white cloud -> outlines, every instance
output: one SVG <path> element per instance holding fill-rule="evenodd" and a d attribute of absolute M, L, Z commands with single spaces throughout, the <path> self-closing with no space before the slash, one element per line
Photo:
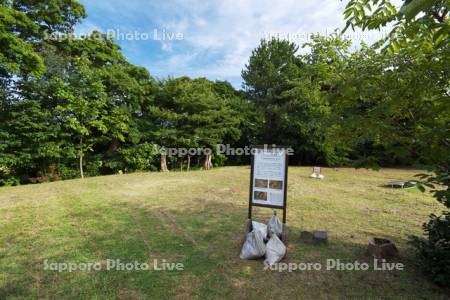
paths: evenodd
<path fill-rule="evenodd" d="M 146 64 L 150 71 L 178 75 L 205 76 L 213 79 L 217 78 L 238 77 L 254 48 L 258 46 L 261 39 L 276 35 L 283 37 L 288 37 L 298 44 L 304 43 L 309 35 L 313 33 L 329 34 L 336 28 L 344 27 L 343 12 L 346 1 L 332 0 L 319 1 L 313 0 L 240 0 L 212 0 L 208 1 L 192 0 L 151 1 L 137 0 L 129 0 L 126 6 L 113 6 L 110 1 L 98 1 L 94 5 L 99 9 L 105 5 L 105 11 L 109 13 L 113 11 L 128 18 L 143 18 L 141 23 L 150 27 L 155 25 L 161 30 L 183 34 L 184 40 L 180 42 L 161 41 L 161 48 L 167 56 L 154 59 L 149 59 Z M 379 33 L 365 33 L 362 39 L 370 43 L 381 37 Z M 361 42 L 361 34 L 352 34 L 352 38 L 357 45 Z M 126 20 L 122 20 L 121 26 L 127 26 Z M 141 28 L 145 30 L 154 30 L 149 28 Z"/>
<path fill-rule="evenodd" d="M 310 0 L 303 1 L 289 0 L 280 0 L 276 1 L 262 0 L 234 1 L 230 0 L 200 1 L 178 1 L 166 2 L 163 7 L 164 11 L 158 21 L 161 26 L 175 32 L 183 32 L 186 42 L 190 47 L 189 51 L 193 53 L 215 52 L 222 53 L 221 57 L 202 67 L 192 66 L 187 63 L 180 65 L 178 69 L 189 74 L 202 73 L 209 77 L 223 76 L 238 76 L 253 50 L 259 43 L 261 38 L 277 35 L 281 37 L 289 37 L 299 44 L 303 43 L 310 34 L 319 32 L 323 34 L 330 33 L 336 28 L 342 28 L 344 24 L 342 13 L 346 3 L 335 0 L 320 1 Z M 365 40 L 369 42 L 378 39 L 374 35 L 366 34 Z M 358 36 L 353 34 L 354 42 L 359 43 Z"/>

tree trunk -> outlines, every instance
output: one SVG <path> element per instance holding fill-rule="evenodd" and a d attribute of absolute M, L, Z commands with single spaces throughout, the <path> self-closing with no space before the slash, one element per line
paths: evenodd
<path fill-rule="evenodd" d="M 207 154 L 205 157 L 205 158 L 204 162 L 203 167 L 205 170 L 209 170 L 213 168 L 212 160 L 212 156 L 211 154 Z"/>
<path fill-rule="evenodd" d="M 183 170 L 183 159 L 181 156 L 180 165 L 181 173 Z"/>
<path fill-rule="evenodd" d="M 160 160 L 161 170 L 163 172 L 167 172 L 169 171 L 167 165 L 167 155 L 165 154 L 161 154 Z"/>
<path fill-rule="evenodd" d="M 190 169 L 190 158 L 191 158 L 188 154 L 187 159 L 187 171 L 191 170 Z"/>
<path fill-rule="evenodd" d="M 82 179 L 84 178 L 83 163 L 83 137 L 80 137 L 80 148 L 79 159 L 79 163 L 80 175 Z"/>

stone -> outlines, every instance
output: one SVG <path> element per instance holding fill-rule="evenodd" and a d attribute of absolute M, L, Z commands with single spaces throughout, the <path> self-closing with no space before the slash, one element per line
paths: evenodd
<path fill-rule="evenodd" d="M 328 240 L 328 236 L 327 231 L 314 231 L 313 233 L 313 237 L 315 241 L 320 242 L 327 242 Z"/>
<path fill-rule="evenodd" d="M 398 255 L 398 250 L 393 242 L 388 239 L 374 237 L 373 239 L 369 240 L 367 251 L 369 255 L 370 255 L 377 259 L 383 259 L 393 257 Z"/>

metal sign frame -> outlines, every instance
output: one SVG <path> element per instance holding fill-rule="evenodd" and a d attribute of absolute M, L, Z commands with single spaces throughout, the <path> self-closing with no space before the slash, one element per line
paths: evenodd
<path fill-rule="evenodd" d="M 252 151 L 251 156 L 251 166 L 250 183 L 249 198 L 248 219 L 251 220 L 252 218 L 252 210 L 253 206 L 261 207 L 265 207 L 278 209 L 282 209 L 283 211 L 282 221 L 283 225 L 283 233 L 286 222 L 287 200 L 287 193 L 288 171 L 288 155 L 286 151 L 288 147 L 275 145 L 270 146 L 266 145 L 265 146 L 261 145 L 255 145 L 251 147 Z M 254 158 L 253 149 L 269 149 L 267 150 L 276 149 L 281 149 L 285 150 L 285 168 L 284 172 L 285 176 L 284 177 L 283 206 L 274 205 L 268 204 L 257 203 L 253 203 L 254 174 L 254 170 L 255 164 Z"/>

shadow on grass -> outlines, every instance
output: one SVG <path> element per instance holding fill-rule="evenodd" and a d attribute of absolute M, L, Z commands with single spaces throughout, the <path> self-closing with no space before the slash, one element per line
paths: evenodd
<path fill-rule="evenodd" d="M 264 270 L 263 260 L 241 261 L 239 256 L 247 215 L 246 207 L 223 201 L 214 201 L 198 198 L 171 208 L 158 208 L 150 206 L 144 201 L 139 202 L 121 201 L 84 201 L 64 200 L 64 207 L 55 208 L 50 217 L 47 211 L 34 211 L 22 209 L 17 215 L 32 214 L 34 218 L 16 221 L 11 226 L 30 226 L 29 236 L 21 237 L 22 231 L 11 228 L 4 240 L 6 249 L 0 256 L 1 275 L 0 298 L 82 298 L 165 299 L 174 297 L 185 298 L 210 298 L 263 299 L 367 297 L 443 298 L 443 291 L 428 283 L 414 268 L 406 249 L 401 248 L 401 256 L 393 261 L 405 263 L 405 271 L 361 271 L 313 270 L 286 272 Z M 301 243 L 298 238 L 300 231 L 311 229 L 292 226 L 288 222 L 287 235 L 288 252 L 283 262 L 290 263 L 320 263 L 325 268 L 327 259 L 339 259 L 345 263 L 357 261 L 373 264 L 373 260 L 364 253 L 366 245 L 347 239 L 335 238 L 332 231 L 328 243 L 323 245 Z M 127 271 L 85 271 L 63 272 L 44 270 L 43 262 L 46 258 L 50 262 L 99 262 L 104 264 L 107 259 L 119 259 L 123 262 L 146 262 L 151 264 L 153 260 L 182 263 L 184 271 L 133 270 Z M 270 218 L 271 210 L 257 210 L 254 219 L 264 222 Z M 396 237 L 386 236 L 394 241 Z M 40 218 L 38 225 L 33 222 Z"/>

